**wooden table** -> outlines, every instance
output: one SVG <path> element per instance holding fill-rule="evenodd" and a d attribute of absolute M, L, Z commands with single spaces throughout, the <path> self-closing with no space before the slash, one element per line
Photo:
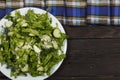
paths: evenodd
<path fill-rule="evenodd" d="M 69 36 L 68 41 L 68 45 L 67 56 L 60 68 L 50 77 L 47 79 L 45 80 L 120 80 L 120 27 L 96 26 L 75 27 L 66 26 L 64 27 L 66 31 L 66 32 Z M 6 78 L 1 72 L 0 76 L 0 80 L 8 80 L 10 79 Z"/>

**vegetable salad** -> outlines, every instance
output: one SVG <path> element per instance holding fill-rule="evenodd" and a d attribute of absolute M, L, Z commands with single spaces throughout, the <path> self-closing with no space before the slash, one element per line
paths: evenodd
<path fill-rule="evenodd" d="M 7 68 L 10 68 L 11 70 L 11 76 L 18 77 L 16 76 L 23 75 L 27 75 L 27 73 L 28 73 L 33 76 L 33 77 L 38 76 L 50 75 L 51 71 L 51 68 L 65 58 L 65 55 L 62 49 L 61 48 L 63 45 L 64 40 L 67 38 L 66 34 L 61 32 L 60 28 L 59 30 L 57 23 L 56 26 L 51 26 L 52 20 L 48 15 L 48 12 L 41 14 L 35 13 L 33 10 L 29 9 L 25 15 L 21 15 L 20 12 L 16 10 L 14 16 L 10 14 L 8 14 L 5 18 L 6 20 L 3 26 L 2 26 L 4 29 L 4 33 L 0 35 L 0 61 L 2 65 L 5 64 L 7 64 Z"/>

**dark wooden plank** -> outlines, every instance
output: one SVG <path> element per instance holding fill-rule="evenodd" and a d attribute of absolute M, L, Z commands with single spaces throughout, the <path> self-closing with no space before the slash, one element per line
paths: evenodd
<path fill-rule="evenodd" d="M 46 80 L 120 80 L 120 77 L 52 77 L 48 79 Z"/>
<path fill-rule="evenodd" d="M 91 26 L 87 27 L 89 26 L 81 27 L 71 27 L 68 26 L 64 27 L 64 28 L 69 36 L 69 38 L 120 38 L 120 27 L 111 27 L 97 26 Z"/>
<path fill-rule="evenodd" d="M 83 79 L 79 77 L 89 77 L 89 78 L 85 80 L 93 79 L 90 77 L 106 77 L 107 80 L 110 77 L 119 77 L 120 75 L 120 39 L 69 39 L 68 42 L 68 48 L 67 57 L 60 68 L 59 69 L 56 73 L 49 78 L 47 79 L 59 79 L 59 78 L 64 80 L 65 79 L 74 79 L 72 80 Z M 0 78 L 2 78 L 7 79 L 2 74 Z M 94 78 L 96 79 L 98 78 Z"/>
<path fill-rule="evenodd" d="M 52 80 L 71 80 L 92 80 L 120 80 L 120 78 L 116 78 L 116 77 L 120 77 L 120 39 L 69 39 L 68 42 L 68 47 L 67 56 L 60 68 L 49 78 L 47 80 L 51 79 Z M 4 76 L 2 74 L 0 78 L 2 78 L 7 79 L 3 77 Z"/>
<path fill-rule="evenodd" d="M 64 62 L 60 68 L 54 75 L 50 77 L 52 79 L 53 76 L 53 79 L 57 79 L 57 77 L 67 77 L 68 79 L 73 77 L 76 78 L 75 80 L 77 80 L 77 76 L 78 77 L 101 77 L 106 77 L 106 79 L 110 77 L 119 77 L 120 75 L 120 39 L 83 39 L 75 40 L 71 39 L 73 40 L 69 40 L 68 50 L 67 55 L 67 57 Z"/>
<path fill-rule="evenodd" d="M 9 79 L 8 79 L 0 78 L 0 80 L 11 80 Z"/>
<path fill-rule="evenodd" d="M 11 80 L 9 79 L 4 75 L 0 72 L 0 80 Z"/>
<path fill-rule="evenodd" d="M 66 66 L 68 66 L 61 71 L 64 71 L 64 69 L 69 70 L 64 74 L 69 74 L 71 76 L 75 74 L 77 76 L 87 76 L 85 75 L 89 76 L 108 75 L 113 75 L 120 76 L 120 69 L 119 71 L 120 67 L 120 39 L 86 39 L 82 40 L 84 39 L 81 39 L 77 40 L 70 40 L 69 43 L 69 48 L 68 46 L 69 51 L 67 55 L 67 62 Z M 71 73 L 71 75 L 69 73 L 73 71 L 75 72 L 73 74 Z M 75 71 L 74 70 L 72 69 L 75 69 Z M 70 65 L 71 64 L 73 65 Z"/>

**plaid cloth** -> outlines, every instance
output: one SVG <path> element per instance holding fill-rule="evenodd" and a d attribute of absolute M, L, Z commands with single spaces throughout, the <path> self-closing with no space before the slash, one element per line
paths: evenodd
<path fill-rule="evenodd" d="M 51 8 L 49 12 L 58 18 L 59 21 L 64 25 L 70 25 L 77 26 L 89 24 L 95 24 L 112 25 L 120 25 L 120 0 L 0 0 L 0 18 L 4 17 L 5 15 L 18 8 L 27 7 L 31 6 L 34 7 L 42 8 L 42 9 L 46 10 L 47 7 L 49 7 Z"/>
<path fill-rule="evenodd" d="M 65 22 L 66 20 L 65 24 L 74 25 L 85 25 L 86 17 L 87 16 L 86 13 L 86 0 L 66 0 L 65 5 Z"/>
<path fill-rule="evenodd" d="M 4 3 L 4 9 L 2 5 L 2 8 L 0 8 L 0 18 L 1 18 L 6 14 L 18 8 L 25 7 L 30 7 L 28 6 L 36 7 L 40 8 L 45 9 L 48 7 L 50 7 L 51 8 L 49 12 L 58 18 L 58 19 L 62 24 L 67 25 L 84 25 L 86 21 L 85 18 L 86 20 L 86 14 L 85 16 L 86 10 L 86 0 L 4 0 L 0 2 L 0 4 L 2 4 L 3 5 Z"/>
<path fill-rule="evenodd" d="M 110 12 L 111 14 L 110 9 L 110 0 L 88 0 L 87 3 L 88 4 L 87 11 L 87 16 L 88 14 L 87 19 L 88 23 L 93 24 L 102 24 L 107 25 L 105 24 L 110 25 L 111 20 L 110 19 Z"/>
<path fill-rule="evenodd" d="M 111 24 L 114 25 L 120 25 L 120 0 L 111 0 Z"/>
<path fill-rule="evenodd" d="M 50 8 L 49 12 L 58 18 L 61 23 L 64 23 L 65 15 L 65 9 L 64 4 L 64 0 L 46 0 L 45 4 L 46 2 L 46 8 L 50 7 Z"/>
<path fill-rule="evenodd" d="M 24 0 L 24 6 L 27 7 L 36 7 L 40 8 L 45 9 L 45 1 L 43 0 Z"/>
<path fill-rule="evenodd" d="M 1 0 L 0 3 L 0 17 L 1 19 L 4 15 L 5 17 L 6 11 L 6 4 L 5 0 Z"/>
<path fill-rule="evenodd" d="M 18 8 L 20 8 L 24 7 L 24 2 L 23 1 L 25 0 L 6 0 L 6 14 Z"/>

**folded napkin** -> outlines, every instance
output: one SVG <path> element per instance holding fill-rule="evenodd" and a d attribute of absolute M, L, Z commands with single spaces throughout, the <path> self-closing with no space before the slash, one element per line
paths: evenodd
<path fill-rule="evenodd" d="M 49 7 L 50 7 L 50 11 L 49 12 L 58 18 L 59 21 L 64 25 L 80 26 L 81 25 L 91 24 L 100 25 L 98 24 L 107 25 L 120 25 L 120 0 L 0 0 L 0 18 L 4 17 L 7 14 L 16 9 L 24 7 L 35 7 L 40 8 L 45 10 Z"/>

